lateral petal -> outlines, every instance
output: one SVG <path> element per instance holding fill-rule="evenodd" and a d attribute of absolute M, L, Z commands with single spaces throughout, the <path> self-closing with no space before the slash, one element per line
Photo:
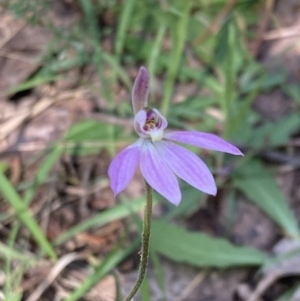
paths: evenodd
<path fill-rule="evenodd" d="M 195 146 L 202 148 L 207 149 L 229 153 L 235 155 L 243 155 L 241 151 L 236 147 L 223 139 L 215 135 L 207 133 L 194 131 L 177 131 L 164 134 L 164 138 L 167 139 Z"/>
<path fill-rule="evenodd" d="M 145 140 L 142 146 L 140 156 L 140 166 L 143 176 L 150 186 L 159 193 L 176 206 L 180 204 L 181 198 L 181 193 L 177 179 L 173 172 L 158 152 L 154 146 L 149 140 Z"/>
<path fill-rule="evenodd" d="M 108 174 L 110 179 L 110 185 L 113 191 L 115 196 L 123 190 L 124 190 L 131 180 L 137 167 L 140 157 L 140 150 L 142 143 L 142 139 L 140 139 L 134 143 L 123 150 L 114 158 L 110 165 L 108 170 Z"/>
<path fill-rule="evenodd" d="M 208 168 L 204 162 L 197 156 L 192 152 L 188 150 L 181 146 L 169 141 L 158 141 L 155 145 L 162 158 L 166 161 L 175 174 L 194 187 L 208 194 L 216 195 L 217 190 L 215 182 L 213 176 Z"/>

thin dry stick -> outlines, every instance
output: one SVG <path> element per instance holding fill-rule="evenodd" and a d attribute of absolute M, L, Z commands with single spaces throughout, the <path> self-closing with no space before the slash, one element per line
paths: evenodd
<path fill-rule="evenodd" d="M 10 133 L 20 125 L 28 118 L 34 117 L 35 116 L 39 114 L 48 108 L 54 101 L 53 99 L 45 98 L 35 104 L 32 108 L 32 109 L 23 114 L 21 114 L 11 119 L 4 123 L 1 127 L 0 136 L 0 140 L 6 138 L 9 133 Z"/>
<path fill-rule="evenodd" d="M 3 148 L 2 149 L 0 145 L 0 152 L 6 153 L 19 152 L 30 152 L 41 151 L 45 151 L 50 148 L 48 147 L 50 146 L 43 142 L 24 142 L 26 143 L 21 143 L 16 146 L 15 145 L 13 149 L 7 149 Z M 95 141 L 85 141 L 80 143 L 80 146 L 84 148 L 84 147 L 89 148 L 95 147 L 96 148 L 106 147 L 113 144 L 113 143 L 102 141 L 101 142 Z M 71 149 L 78 145 L 78 144 L 79 143 L 70 141 L 71 142 L 65 142 L 57 144 L 57 146 L 60 146 L 65 148 L 66 149 Z M 119 147 L 123 147 L 128 145 L 128 141 L 119 141 L 114 143 L 113 145 Z"/>
<path fill-rule="evenodd" d="M 206 277 L 208 273 L 207 271 L 202 272 L 198 273 L 190 283 L 184 289 L 180 294 L 179 297 L 174 300 L 175 301 L 183 301 L 192 293 L 195 288 L 201 284 Z"/>
<path fill-rule="evenodd" d="M 253 42 L 251 46 L 251 52 L 254 57 L 255 57 L 258 55 L 259 49 L 264 37 L 264 33 L 266 32 L 267 26 L 269 22 L 272 12 L 274 5 L 274 0 L 266 0 L 265 9 L 262 20 L 260 23 L 257 33 L 257 37 Z"/>
<path fill-rule="evenodd" d="M 51 97 L 46 97 L 41 99 L 32 106 L 32 107 L 25 111 L 22 111 L 22 114 L 20 114 L 10 119 L 1 125 L 0 134 L 0 141 L 4 139 L 14 130 L 18 127 L 24 122 L 30 118 L 31 118 L 35 117 L 43 112 L 52 105 L 57 102 L 71 98 L 75 96 L 74 93 L 70 92 L 70 93 L 66 92 L 61 95 L 55 97 L 49 98 Z"/>
<path fill-rule="evenodd" d="M 292 38 L 298 36 L 300 36 L 300 26 L 298 25 L 296 26 L 295 26 L 284 28 L 273 30 L 270 31 L 264 35 L 263 39 L 266 40 L 270 40 L 286 38 Z"/>
<path fill-rule="evenodd" d="M 280 273 L 274 273 L 262 279 L 257 286 L 257 287 L 247 300 L 248 301 L 256 301 L 260 299 L 260 298 L 269 287 L 280 277 Z"/>
<path fill-rule="evenodd" d="M 75 260 L 80 260 L 86 258 L 86 255 L 82 254 L 75 253 L 71 253 L 62 257 L 56 264 L 52 269 L 45 280 L 39 285 L 27 299 L 26 301 L 34 301 L 39 300 L 40 297 L 43 293 L 52 283 L 65 267 Z"/>
<path fill-rule="evenodd" d="M 131 291 L 123 301 L 131 301 L 133 297 L 134 297 L 141 285 L 144 278 L 147 266 L 149 251 L 149 243 L 151 228 L 152 206 L 152 189 L 149 184 L 145 181 L 146 187 L 146 205 L 144 215 L 142 241 L 141 260 L 139 268 L 138 277 L 134 286 Z"/>
<path fill-rule="evenodd" d="M 226 16 L 231 10 L 234 6 L 236 4 L 237 0 L 229 0 L 224 6 L 220 12 L 213 21 L 206 29 L 201 36 L 197 37 L 194 41 L 192 45 L 197 46 L 201 44 L 207 40 L 211 34 L 216 32 L 220 27 L 223 20 Z"/>
<path fill-rule="evenodd" d="M 1 50 L 0 51 L 0 56 L 11 59 L 21 61 L 27 63 L 33 63 L 34 61 L 34 57 L 32 56 L 27 56 L 19 52 L 14 51 L 14 52 L 8 49 L 3 49 Z"/>
<path fill-rule="evenodd" d="M 25 22 L 21 22 L 8 36 L 3 39 L 4 40 L 0 42 L 0 49 L 9 41 L 23 28 L 26 24 Z"/>
<path fill-rule="evenodd" d="M 100 113 L 93 113 L 91 114 L 87 115 L 88 119 L 93 119 L 102 121 L 110 124 L 122 126 L 129 128 L 133 128 L 133 119 L 126 119 Z"/>

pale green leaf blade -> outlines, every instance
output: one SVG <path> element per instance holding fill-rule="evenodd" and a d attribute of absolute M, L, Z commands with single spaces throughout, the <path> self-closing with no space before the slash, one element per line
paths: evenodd
<path fill-rule="evenodd" d="M 203 233 L 195 232 L 190 232 L 164 221 L 154 221 L 152 226 L 151 243 L 151 249 L 175 261 L 188 263 L 194 266 L 202 267 L 206 266 L 223 268 L 233 266 L 260 265 L 268 258 L 266 254 L 250 247 L 242 247 L 236 246 L 223 239 L 211 237 Z"/>
<path fill-rule="evenodd" d="M 293 237 L 299 237 L 299 230 L 296 219 L 283 194 L 279 188 L 274 178 L 264 166 L 258 161 L 253 160 L 240 168 L 238 176 L 234 180 L 234 185 L 239 189 L 253 202 L 265 212 L 284 229 L 287 234 Z"/>

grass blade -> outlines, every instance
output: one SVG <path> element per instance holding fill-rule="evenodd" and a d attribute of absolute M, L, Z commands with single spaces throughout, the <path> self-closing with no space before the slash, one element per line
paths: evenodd
<path fill-rule="evenodd" d="M 33 263 L 34 259 L 32 258 L 30 258 L 30 256 L 25 255 L 6 245 L 0 242 L 0 257 L 5 258 L 11 260 L 17 260 L 29 262 L 32 261 Z"/>
<path fill-rule="evenodd" d="M 117 58 L 118 62 L 119 61 L 121 54 L 123 50 L 124 43 L 126 36 L 126 32 L 130 23 L 131 17 L 136 0 L 128 0 L 124 2 L 123 1 L 122 15 L 121 13 L 120 21 L 118 27 L 116 36 L 115 51 Z"/>
<path fill-rule="evenodd" d="M 114 251 L 106 257 L 104 261 L 95 269 L 94 273 L 87 278 L 78 289 L 77 289 L 66 299 L 63 301 L 73 301 L 80 300 L 85 294 L 87 292 L 98 282 L 114 268 L 123 260 L 136 249 L 139 243 L 139 240 L 136 240 L 124 249 L 120 248 Z"/>
<path fill-rule="evenodd" d="M 27 228 L 34 238 L 38 244 L 48 255 L 51 259 L 56 259 L 56 255 L 54 250 L 52 246 L 45 236 L 41 229 L 34 218 L 33 218 L 24 202 L 17 193 L 10 182 L 2 172 L 0 172 L 0 189 L 3 195 L 14 209 L 16 213 L 19 218 Z"/>
<path fill-rule="evenodd" d="M 176 38 L 173 42 L 173 51 L 171 54 L 169 62 L 167 77 L 164 90 L 164 96 L 161 109 L 163 116 L 167 116 L 170 105 L 172 95 L 176 76 L 180 63 L 185 43 L 187 29 L 189 20 L 192 1 L 186 1 L 183 10 L 181 15 L 180 13 L 179 19 L 173 33 Z"/>
<path fill-rule="evenodd" d="M 148 65 L 149 72 L 151 80 L 152 85 L 154 81 L 153 80 L 155 73 L 155 69 L 157 61 L 159 55 L 162 42 L 166 30 L 166 26 L 163 24 L 162 24 L 159 29 L 156 37 L 154 41 L 153 47 L 150 54 L 147 65 Z M 150 90 L 152 90 L 151 88 L 150 86 Z M 150 96 L 151 98 L 151 94 L 150 92 Z"/>
<path fill-rule="evenodd" d="M 123 218 L 130 215 L 134 212 L 141 210 L 145 206 L 145 202 L 144 198 L 138 198 L 136 200 L 124 203 L 113 208 L 100 213 L 76 225 L 68 230 L 57 238 L 54 243 L 55 245 L 59 245 L 63 243 L 77 234 L 88 229 L 95 227 L 99 227 L 104 225 L 115 220 Z"/>
<path fill-rule="evenodd" d="M 64 147 L 56 146 L 50 151 L 50 153 L 44 161 L 43 163 L 36 174 L 36 175 L 31 186 L 27 191 L 24 198 L 25 204 L 28 205 L 30 204 L 38 188 L 46 179 L 50 171 L 53 167 L 55 163 L 56 163 L 63 152 L 64 151 Z"/>

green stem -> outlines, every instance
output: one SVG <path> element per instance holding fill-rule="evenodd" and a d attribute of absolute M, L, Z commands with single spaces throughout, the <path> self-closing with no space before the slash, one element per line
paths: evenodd
<path fill-rule="evenodd" d="M 139 268 L 138 277 L 134 286 L 131 291 L 123 301 L 131 301 L 133 297 L 134 297 L 141 285 L 144 278 L 147 266 L 149 251 L 149 243 L 151 228 L 152 206 L 152 189 L 149 184 L 145 181 L 146 187 L 146 205 L 144 213 L 143 229 L 142 240 L 141 259 Z"/>

